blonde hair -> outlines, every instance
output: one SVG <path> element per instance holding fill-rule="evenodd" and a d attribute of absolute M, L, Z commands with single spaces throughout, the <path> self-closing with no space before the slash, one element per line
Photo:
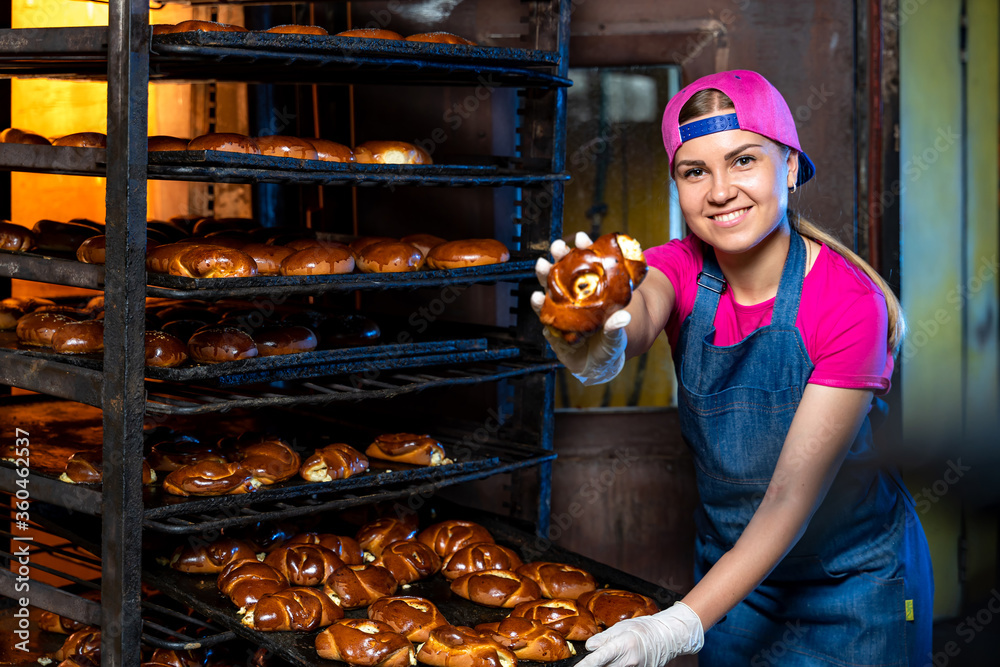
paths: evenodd
<path fill-rule="evenodd" d="M 789 208 L 787 214 L 790 224 L 794 230 L 806 238 L 821 243 L 840 255 L 867 275 L 880 289 L 885 299 L 888 318 L 887 347 L 894 357 L 898 352 L 905 334 L 905 321 L 900 302 L 887 282 L 873 267 L 837 238 L 803 217 L 795 211 Z M 716 89 L 707 89 L 698 92 L 689 99 L 679 112 L 678 124 L 683 124 L 697 118 L 720 110 L 735 109 L 733 102 L 725 93 Z M 773 142 L 787 152 L 793 149 L 778 142 Z"/>

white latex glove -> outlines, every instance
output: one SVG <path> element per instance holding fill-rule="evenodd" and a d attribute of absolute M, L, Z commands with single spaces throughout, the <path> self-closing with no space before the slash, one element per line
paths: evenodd
<path fill-rule="evenodd" d="M 627 336 L 624 329 L 632 318 L 627 311 L 621 310 L 609 316 L 601 330 L 576 344 L 570 344 L 561 337 L 551 332 L 547 327 L 543 327 L 543 334 L 558 358 L 583 385 L 593 385 L 611 381 L 624 367 Z M 552 264 L 543 258 L 539 258 L 536 263 L 536 274 L 540 283 L 545 287 Z M 550 251 L 556 263 L 563 258 L 571 249 L 560 239 L 552 244 Z M 539 315 L 545 299 L 544 292 L 534 292 L 531 297 L 531 306 Z M 579 231 L 574 240 L 577 248 L 587 248 L 593 243 L 585 233 Z"/>
<path fill-rule="evenodd" d="M 703 647 L 704 635 L 701 620 L 693 610 L 683 603 L 678 602 L 668 609 L 653 615 L 624 620 L 587 640 L 586 647 L 591 652 L 578 663 L 577 667 L 662 667 L 678 656 L 697 653 Z"/>

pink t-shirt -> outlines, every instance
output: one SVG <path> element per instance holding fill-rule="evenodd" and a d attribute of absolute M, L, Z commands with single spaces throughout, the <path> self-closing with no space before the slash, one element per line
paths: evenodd
<path fill-rule="evenodd" d="M 888 320 L 884 295 L 868 276 L 839 254 L 823 246 L 812 268 L 804 278 L 801 300 L 796 322 L 814 368 L 808 382 L 832 387 L 868 389 L 879 395 L 888 392 L 893 368 L 893 359 L 886 348 Z M 662 271 L 673 285 L 677 298 L 665 330 L 672 348 L 676 349 L 682 323 L 692 312 L 697 292 L 697 277 L 703 266 L 701 242 L 692 233 L 685 238 L 646 250 L 645 255 L 648 265 Z M 750 306 L 736 304 L 732 290 L 727 290 L 721 297 L 715 320 L 716 332 L 715 345 L 722 346 L 734 345 L 756 329 L 771 324 L 774 299 Z"/>

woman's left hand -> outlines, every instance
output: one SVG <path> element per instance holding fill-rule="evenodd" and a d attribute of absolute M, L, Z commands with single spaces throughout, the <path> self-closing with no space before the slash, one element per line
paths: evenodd
<path fill-rule="evenodd" d="M 697 653 L 703 646 L 704 634 L 701 620 L 693 610 L 681 601 L 666 610 L 653 615 L 624 620 L 587 640 L 586 647 L 591 653 L 578 663 L 577 667 L 662 667 L 675 657 Z"/>

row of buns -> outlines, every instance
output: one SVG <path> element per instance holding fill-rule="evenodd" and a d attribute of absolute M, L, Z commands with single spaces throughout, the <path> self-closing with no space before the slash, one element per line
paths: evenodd
<path fill-rule="evenodd" d="M 400 33 L 382 28 L 365 27 L 353 29 L 337 33 L 332 37 L 344 37 L 388 40 L 459 45 L 475 45 L 475 42 L 451 33 L 438 31 L 421 33 L 403 37 Z M 187 20 L 174 24 L 156 24 L 152 26 L 153 35 L 158 35 L 200 31 L 205 32 L 251 32 L 242 26 L 203 20 Z M 320 26 L 299 24 L 286 24 L 272 27 L 261 32 L 276 34 L 292 34 L 323 36 L 330 35 L 328 31 Z"/>

